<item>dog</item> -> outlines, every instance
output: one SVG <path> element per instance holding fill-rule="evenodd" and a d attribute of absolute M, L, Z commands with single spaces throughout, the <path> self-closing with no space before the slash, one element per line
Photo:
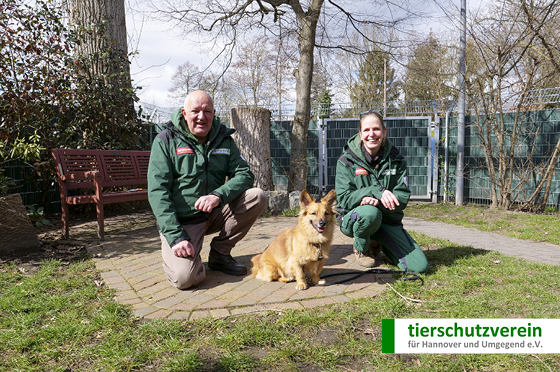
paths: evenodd
<path fill-rule="evenodd" d="M 308 288 L 306 273 L 310 274 L 312 283 L 321 285 L 325 283 L 320 277 L 324 264 L 330 253 L 335 226 L 336 214 L 336 191 L 332 190 L 319 202 L 313 199 L 307 191 L 303 189 L 300 199 L 300 212 L 297 226 L 282 232 L 265 250 L 262 254 L 257 255 L 252 258 L 252 276 L 260 280 L 288 282 L 295 280 L 297 282 L 296 289 L 303 290 Z"/>

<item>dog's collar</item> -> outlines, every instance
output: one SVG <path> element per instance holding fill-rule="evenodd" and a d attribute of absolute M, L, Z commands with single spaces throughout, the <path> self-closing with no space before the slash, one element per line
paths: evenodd
<path fill-rule="evenodd" d="M 312 243 L 313 246 L 317 249 L 318 255 L 318 260 L 322 260 L 324 258 L 322 254 L 321 245 L 320 243 Z"/>

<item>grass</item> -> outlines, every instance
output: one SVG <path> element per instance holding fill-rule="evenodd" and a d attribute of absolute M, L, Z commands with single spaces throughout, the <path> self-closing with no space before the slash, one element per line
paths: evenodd
<path fill-rule="evenodd" d="M 343 371 L 560 371 L 560 355 L 498 354 L 393 355 L 381 353 L 381 318 L 558 318 L 560 311 L 560 268 L 460 246 L 420 234 L 411 234 L 424 247 L 431 266 L 430 271 L 423 275 L 424 283 L 397 281 L 379 296 L 307 310 L 291 310 L 233 317 L 192 321 L 165 320 L 143 321 L 134 317 L 129 308 L 114 301 L 112 292 L 99 284 L 99 276 L 91 259 L 85 258 L 70 263 L 46 259 L 36 273 L 28 274 L 12 263 L 0 267 L 0 370 L 11 371 Z M 429 218 L 445 212 L 448 219 L 464 221 L 472 226 L 480 213 L 492 213 L 479 209 L 432 206 L 433 210 L 421 205 L 410 207 Z M 538 221 L 539 216 L 519 213 L 518 227 Z M 554 232 L 554 223 L 543 218 L 538 227 L 544 230 Z M 496 223 L 491 226 L 503 226 L 501 233 L 512 234 L 515 226 Z"/>

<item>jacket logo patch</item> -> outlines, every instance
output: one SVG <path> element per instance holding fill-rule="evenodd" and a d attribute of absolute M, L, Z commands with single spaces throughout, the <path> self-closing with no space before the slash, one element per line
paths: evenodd
<path fill-rule="evenodd" d="M 212 154 L 219 154 L 226 155 L 230 155 L 230 149 L 228 148 L 217 148 L 219 149 L 214 149 L 212 152 Z"/>
<path fill-rule="evenodd" d="M 369 173 L 366 169 L 362 168 L 356 168 L 355 171 L 355 175 L 369 175 Z"/>
<path fill-rule="evenodd" d="M 384 175 L 396 175 L 396 169 L 387 169 L 383 171 L 382 174 L 382 175 L 386 176 Z"/>
<path fill-rule="evenodd" d="M 178 148 L 176 150 L 177 155 L 192 154 L 194 154 L 194 150 L 190 147 L 186 146 L 188 147 L 184 147 Z"/>

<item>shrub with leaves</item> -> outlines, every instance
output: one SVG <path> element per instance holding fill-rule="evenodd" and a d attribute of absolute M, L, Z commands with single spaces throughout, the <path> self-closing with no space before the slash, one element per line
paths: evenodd
<path fill-rule="evenodd" d="M 114 85 L 115 75 L 127 73 L 128 56 L 116 52 L 108 47 L 88 56 L 78 55 L 76 46 L 96 32 L 103 32 L 104 24 L 97 24 L 86 30 L 71 30 L 63 23 L 66 16 L 64 3 L 59 0 L 37 0 L 33 2 L 22 0 L 3 0 L 0 5 L 0 191 L 9 192 L 8 181 L 1 170 L 6 161 L 23 157 L 13 155 L 28 153 L 36 156 L 24 158 L 35 168 L 35 177 L 27 181 L 38 187 L 50 188 L 55 174 L 50 148 L 136 149 L 141 147 L 147 128 L 139 124 L 132 105 L 137 98 L 133 89 Z M 112 66 L 110 71 L 102 70 L 84 75 L 84 71 L 96 71 L 88 67 L 99 63 Z M 50 202 L 43 198 L 42 205 Z"/>

